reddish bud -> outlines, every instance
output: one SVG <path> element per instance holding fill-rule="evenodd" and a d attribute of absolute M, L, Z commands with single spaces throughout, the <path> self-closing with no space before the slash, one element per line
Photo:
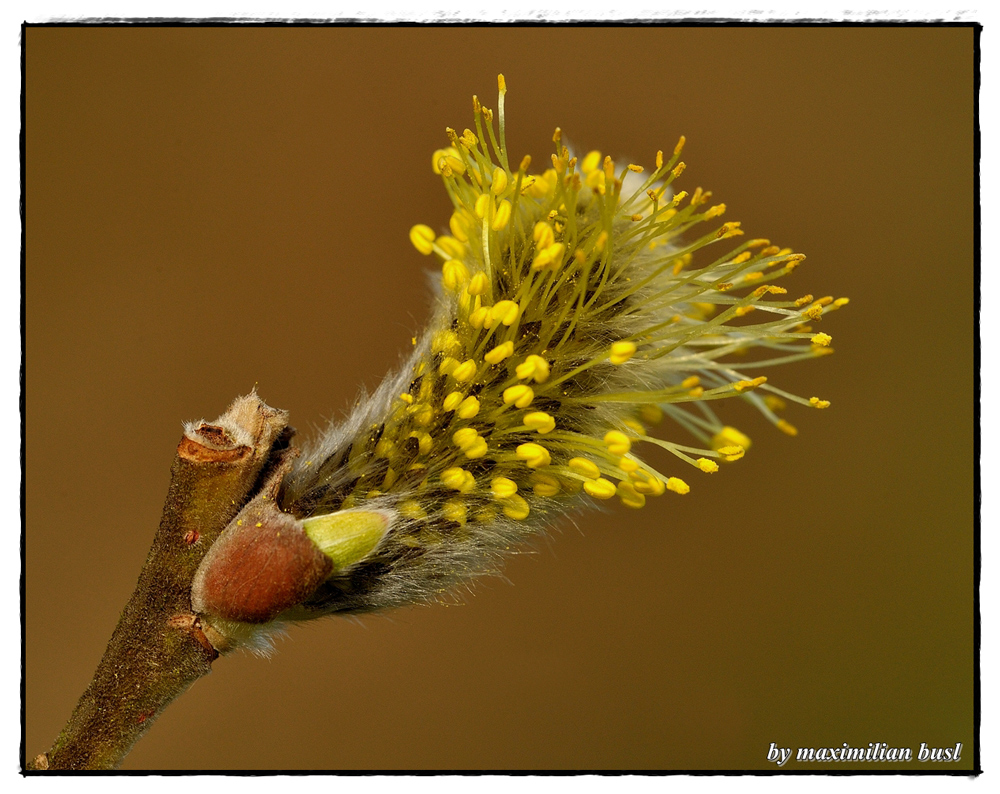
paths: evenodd
<path fill-rule="evenodd" d="M 332 562 L 305 534 L 299 521 L 278 509 L 273 502 L 257 498 L 247 505 L 227 527 L 206 555 L 195 575 L 192 588 L 192 605 L 197 612 L 243 623 L 267 623 L 285 610 L 302 602 L 326 579 L 332 569 Z"/>

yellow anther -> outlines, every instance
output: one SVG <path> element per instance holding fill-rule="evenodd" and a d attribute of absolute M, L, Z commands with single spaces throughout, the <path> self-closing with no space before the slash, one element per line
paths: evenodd
<path fill-rule="evenodd" d="M 736 308 L 734 315 L 737 317 L 742 317 L 756 310 L 756 307 L 753 305 L 749 305 Z"/>
<path fill-rule="evenodd" d="M 533 486 L 533 491 L 535 495 L 545 497 L 552 497 L 558 495 L 562 489 L 559 480 L 549 475 L 538 472 L 534 472 L 531 476 L 530 480 Z"/>
<path fill-rule="evenodd" d="M 439 373 L 442 375 L 446 375 L 450 374 L 459 366 L 459 362 L 454 358 L 449 356 L 444 358 L 439 366 Z"/>
<path fill-rule="evenodd" d="M 681 135 L 678 142 L 675 147 L 674 152 L 673 151 L 674 156 L 678 156 L 681 152 L 685 144 L 686 140 L 685 136 Z"/>
<path fill-rule="evenodd" d="M 504 74 L 498 74 L 498 89 L 500 93 L 505 93 L 507 90 Z"/>
<path fill-rule="evenodd" d="M 519 168 L 519 172 L 526 173 L 531 163 L 531 155 L 525 155 L 520 163 Z"/>
<path fill-rule="evenodd" d="M 630 164 L 627 166 L 628 170 L 629 170 L 635 173 L 642 173 L 645 169 L 640 165 Z"/>
<path fill-rule="evenodd" d="M 657 171 L 662 168 L 664 160 L 662 150 L 658 150 L 656 154 L 655 161 Z"/>
<path fill-rule="evenodd" d="M 601 163 L 601 152 L 594 150 L 588 153 L 583 159 L 580 165 L 581 170 L 584 174 L 588 174 L 599 168 Z"/>
<path fill-rule="evenodd" d="M 490 311 L 489 323 L 491 327 L 498 321 L 504 325 L 509 327 L 518 319 L 520 312 L 519 306 L 516 302 L 509 300 L 500 300 L 492 307 Z"/>
<path fill-rule="evenodd" d="M 502 194 L 506 188 L 508 183 L 508 180 L 506 172 L 502 167 L 496 167 L 493 172 L 491 189 L 494 195 L 498 196 Z"/>
<path fill-rule="evenodd" d="M 401 400 L 408 405 L 412 405 L 414 399 L 412 395 L 408 393 L 403 393 L 399 396 Z"/>
<path fill-rule="evenodd" d="M 775 395 L 768 394 L 763 397 L 766 407 L 773 411 L 777 411 L 784 410 L 786 407 L 785 401 Z"/>
<path fill-rule="evenodd" d="M 478 143 L 478 139 L 474 133 L 470 129 L 466 128 L 463 132 L 459 139 L 460 143 L 467 148 L 474 148 Z M 481 106 L 478 105 L 478 101 L 473 97 L 476 112 L 478 112 Z"/>
<path fill-rule="evenodd" d="M 683 162 L 679 162 L 674 168 L 671 173 L 672 178 L 676 178 L 680 176 L 686 168 L 686 164 Z"/>
<path fill-rule="evenodd" d="M 420 454 L 427 455 L 433 450 L 433 440 L 429 434 L 423 431 L 412 431 L 407 437 L 416 438 L 418 442 L 418 447 Z"/>
<path fill-rule="evenodd" d="M 660 496 L 664 494 L 665 490 L 665 486 L 662 480 L 658 477 L 647 472 L 641 472 L 645 476 L 641 479 L 635 478 L 635 475 L 629 475 L 634 478 L 633 487 L 638 493 L 655 496 Z"/>
<path fill-rule="evenodd" d="M 728 461 L 735 461 L 741 459 L 745 453 L 745 449 L 739 445 L 730 445 L 721 447 L 717 451 L 724 457 L 722 458 Z"/>
<path fill-rule="evenodd" d="M 690 376 L 681 382 L 681 387 L 685 389 L 690 389 L 694 388 L 700 384 L 700 380 L 699 376 Z"/>
<path fill-rule="evenodd" d="M 495 347 L 484 355 L 484 360 L 492 365 L 496 365 L 511 356 L 514 350 L 514 345 L 512 341 L 507 341 Z"/>
<path fill-rule="evenodd" d="M 697 399 L 701 397 L 704 392 L 704 387 L 699 386 L 689 390 L 688 395 L 693 398 Z"/>
<path fill-rule="evenodd" d="M 515 453 L 517 457 L 526 461 L 527 465 L 531 468 L 540 468 L 551 464 L 551 456 L 547 449 L 538 444 L 529 442 L 520 445 L 516 448 Z"/>
<path fill-rule="evenodd" d="M 592 461 L 586 458 L 580 457 L 576 457 L 569 460 L 567 464 L 571 470 L 587 478 L 594 479 L 600 477 L 601 473 L 599 467 Z"/>
<path fill-rule="evenodd" d="M 718 471 L 718 464 L 714 461 L 703 457 L 697 459 L 696 463 L 700 470 L 706 473 L 714 473 Z"/>
<path fill-rule="evenodd" d="M 776 425 L 778 429 L 790 436 L 796 436 L 799 430 L 785 420 L 782 419 L 777 422 Z"/>
<path fill-rule="evenodd" d="M 460 176 L 465 173 L 466 167 L 458 150 L 453 147 L 436 150 L 432 157 L 432 168 L 435 174 L 444 174 L 448 176 L 456 175 Z"/>
<path fill-rule="evenodd" d="M 646 436 L 647 434 L 646 428 L 637 420 L 633 418 L 627 418 L 623 420 L 623 424 L 638 436 Z"/>
<path fill-rule="evenodd" d="M 817 321 L 821 319 L 823 312 L 823 307 L 817 303 L 815 303 L 803 314 L 812 320 Z"/>
<path fill-rule="evenodd" d="M 834 301 L 833 296 L 825 296 L 816 300 L 816 304 L 824 307 L 833 303 Z"/>
<path fill-rule="evenodd" d="M 549 224 L 543 221 L 539 221 L 534 226 L 532 236 L 538 250 L 543 250 L 551 245 L 555 242 L 553 229 Z"/>
<path fill-rule="evenodd" d="M 474 444 L 480 437 L 478 431 L 474 428 L 467 427 L 459 429 L 453 433 L 452 438 L 453 443 L 460 449 L 465 450 Z"/>
<path fill-rule="evenodd" d="M 720 203 L 709 208 L 705 213 L 705 218 L 706 220 L 723 215 L 726 211 L 726 206 L 724 203 Z"/>
<path fill-rule="evenodd" d="M 518 408 L 525 408 L 531 403 L 534 398 L 534 391 L 528 386 L 521 384 L 506 388 L 503 393 L 503 402 L 508 405 L 513 404 Z"/>
<path fill-rule="evenodd" d="M 683 495 L 689 493 L 690 487 L 681 479 L 674 477 L 669 477 L 666 483 L 667 490 Z"/>
<path fill-rule="evenodd" d="M 640 465 L 634 460 L 627 457 L 621 457 L 618 462 L 618 467 L 623 471 L 627 473 L 638 471 Z"/>
<path fill-rule="evenodd" d="M 476 200 L 474 206 L 474 211 L 476 216 L 481 219 L 484 218 L 490 206 L 491 200 L 491 196 L 487 193 L 482 193 Z"/>
<path fill-rule="evenodd" d="M 448 488 L 462 492 L 467 492 L 473 489 L 475 483 L 474 478 L 471 473 L 459 467 L 453 467 L 447 469 L 441 473 L 440 478 L 442 483 Z"/>
<path fill-rule="evenodd" d="M 617 489 L 614 483 L 603 478 L 587 480 L 584 484 L 584 489 L 588 495 L 598 499 L 606 500 L 615 496 Z"/>
<path fill-rule="evenodd" d="M 376 445 L 374 452 L 374 456 L 377 458 L 388 458 L 395 453 L 395 446 L 393 442 L 386 438 L 381 438 Z"/>
<path fill-rule="evenodd" d="M 470 382 L 475 378 L 478 368 L 477 364 L 474 360 L 470 359 L 457 366 L 451 374 L 454 379 L 461 383 L 466 383 Z"/>
<path fill-rule="evenodd" d="M 427 518 L 427 514 L 423 507 L 416 500 L 405 500 L 399 506 L 399 513 L 406 518 L 415 519 Z"/>
<path fill-rule="evenodd" d="M 816 397 L 811 397 L 809 401 L 812 406 L 818 409 L 822 409 L 826 408 L 830 406 L 830 401 L 825 400 L 821 400 Z"/>
<path fill-rule="evenodd" d="M 447 412 L 454 411 L 461 403 L 464 398 L 464 393 L 457 391 L 455 391 L 446 396 L 442 405 L 443 409 Z"/>
<path fill-rule="evenodd" d="M 453 499 L 443 503 L 441 510 L 442 517 L 449 521 L 453 521 L 464 526 L 467 521 L 467 516 L 468 512 L 467 507 L 461 500 Z"/>
<path fill-rule="evenodd" d="M 535 430 L 540 434 L 545 434 L 554 430 L 556 424 L 554 418 L 550 415 L 544 412 L 533 412 L 526 414 L 523 418 L 524 425 Z"/>
<path fill-rule="evenodd" d="M 613 181 L 615 177 L 614 170 L 614 164 L 609 155 L 604 158 L 603 165 L 604 173 L 606 177 L 609 181 Z"/>
<path fill-rule="evenodd" d="M 451 215 L 449 221 L 449 227 L 454 238 L 463 243 L 468 242 L 469 238 L 468 230 L 469 228 L 469 223 L 467 214 L 460 210 L 456 210 Z"/>
<path fill-rule="evenodd" d="M 449 235 L 442 235 L 435 240 L 435 245 L 442 250 L 445 255 L 450 258 L 462 259 L 467 253 L 467 247 L 455 238 Z"/>
<path fill-rule="evenodd" d="M 511 204 L 509 200 L 504 199 L 499 204 L 490 227 L 495 231 L 499 231 L 505 228 L 509 222 L 511 214 Z"/>
<path fill-rule="evenodd" d="M 413 418 L 416 423 L 422 426 L 426 426 L 430 425 L 434 418 L 434 411 L 432 407 L 426 403 L 416 403 L 406 410 Z"/>
<path fill-rule="evenodd" d="M 482 306 L 470 313 L 469 318 L 469 324 L 474 328 L 478 330 L 483 328 L 490 319 L 490 307 Z"/>
<path fill-rule="evenodd" d="M 410 231 L 410 238 L 411 242 L 418 251 L 427 256 L 433 252 L 433 243 L 436 237 L 435 232 L 428 226 L 423 224 L 419 224 L 412 227 Z"/>
<path fill-rule="evenodd" d="M 833 339 L 830 335 L 821 332 L 813 336 L 810 340 L 812 344 L 827 347 Z"/>
<path fill-rule="evenodd" d="M 515 520 L 523 520 L 529 515 L 530 509 L 528 504 L 524 498 L 518 495 L 513 495 L 501 501 L 502 508 L 502 512 L 508 517 Z"/>
<path fill-rule="evenodd" d="M 714 450 L 722 452 L 724 447 L 729 446 L 737 446 L 744 450 L 750 449 L 751 441 L 749 437 L 735 428 L 729 426 L 725 426 L 712 438 L 711 445 Z"/>
<path fill-rule="evenodd" d="M 467 458 L 471 459 L 475 459 L 483 457 L 487 454 L 488 448 L 486 440 L 479 436 L 474 442 L 463 450 L 463 451 Z"/>
<path fill-rule="evenodd" d="M 744 274 L 744 281 L 753 281 L 758 280 L 764 277 L 764 273 L 759 271 Z M 743 252 L 748 255 L 747 258 L 749 258 L 749 252 Z M 736 260 L 733 261 L 736 263 Z"/>
<path fill-rule="evenodd" d="M 751 380 L 741 380 L 734 383 L 733 386 L 737 393 L 742 393 L 754 389 L 758 387 L 767 381 L 765 375 Z"/>
<path fill-rule="evenodd" d="M 444 165 L 444 161 L 448 154 L 448 150 L 444 149 L 439 149 L 434 151 L 432 158 L 432 169 L 435 174 L 442 174 L 442 165 Z"/>
<path fill-rule="evenodd" d="M 469 271 L 462 261 L 455 259 L 450 259 L 443 264 L 442 269 L 442 282 L 445 288 L 452 291 L 456 291 L 463 286 L 469 277 Z"/>
<path fill-rule="evenodd" d="M 609 360 L 612 364 L 619 365 L 624 363 L 630 359 L 636 351 L 636 346 L 634 342 L 628 341 L 620 341 L 612 344 Z"/>
<path fill-rule="evenodd" d="M 723 224 L 717 235 L 718 239 L 728 238 L 729 237 L 743 235 L 744 233 L 740 227 L 740 222 L 730 222 Z"/>
<path fill-rule="evenodd" d="M 643 404 L 639 410 L 639 415 L 642 421 L 648 425 L 658 425 L 663 419 L 663 411 L 658 405 L 652 404 Z"/>
<path fill-rule="evenodd" d="M 470 295 L 477 296 L 485 294 L 489 286 L 489 280 L 485 273 L 480 272 L 473 276 L 467 288 Z"/>
<path fill-rule="evenodd" d="M 777 255 L 781 249 L 777 246 L 772 245 L 763 249 L 760 253 L 763 256 L 768 257 Z"/>
<path fill-rule="evenodd" d="M 849 298 L 843 297 L 835 300 L 833 304 L 836 307 L 841 307 L 849 303 Z"/>
<path fill-rule="evenodd" d="M 515 370 L 516 374 L 519 379 L 533 379 L 539 383 L 543 383 L 550 377 L 550 366 L 547 360 L 540 356 L 533 354 L 527 357 L 524 362 L 518 365 Z"/>
<path fill-rule="evenodd" d="M 605 195 L 605 188 L 606 178 L 604 172 L 600 170 L 595 170 L 586 175 L 585 183 L 588 187 L 602 195 Z"/>
<path fill-rule="evenodd" d="M 803 296 L 795 301 L 795 306 L 800 307 L 808 303 L 812 302 L 814 298 L 811 294 L 806 294 L 808 295 Z"/>
<path fill-rule="evenodd" d="M 617 487 L 617 493 L 623 505 L 630 508 L 635 509 L 642 508 L 645 504 L 645 496 L 637 491 L 633 484 L 627 481 L 620 481 Z"/>
<path fill-rule="evenodd" d="M 499 499 L 508 498 L 516 493 L 518 488 L 514 481 L 505 477 L 494 477 L 491 482 L 491 491 L 494 498 Z"/>
<path fill-rule="evenodd" d="M 752 253 L 749 251 L 744 251 L 737 256 L 732 260 L 732 264 L 742 264 L 752 258 Z M 745 275 L 746 279 L 754 278 L 754 279 L 762 277 L 763 273 L 754 273 Z"/>
<path fill-rule="evenodd" d="M 459 418 L 466 419 L 474 418 L 479 412 L 480 408 L 480 401 L 474 396 L 469 396 L 463 400 L 457 409 L 456 413 Z"/>
<path fill-rule="evenodd" d="M 442 353 L 446 355 L 452 355 L 461 350 L 461 343 L 458 337 L 453 331 L 447 330 L 443 330 L 434 334 L 431 345 L 432 352 L 437 353 Z"/>
<path fill-rule="evenodd" d="M 595 251 L 599 253 L 603 252 L 606 246 L 609 236 L 607 230 L 602 230 L 598 235 L 595 242 Z"/>
<path fill-rule="evenodd" d="M 565 252 L 565 243 L 554 243 L 540 250 L 536 246 L 536 253 L 531 265 L 532 269 L 539 270 L 548 267 L 554 270 L 560 266 Z"/>
<path fill-rule="evenodd" d="M 631 441 L 629 437 L 620 431 L 613 430 L 606 433 L 603 440 L 607 448 L 612 454 L 621 456 L 627 454 L 631 448 Z"/>

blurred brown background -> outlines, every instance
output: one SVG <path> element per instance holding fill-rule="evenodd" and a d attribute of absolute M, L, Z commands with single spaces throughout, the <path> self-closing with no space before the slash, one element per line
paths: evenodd
<path fill-rule="evenodd" d="M 823 322 L 839 354 L 767 374 L 788 391 L 832 400 L 829 411 L 789 410 L 800 437 L 788 439 L 738 404 L 718 407 L 756 441 L 748 457 L 711 479 L 689 472 L 689 496 L 666 495 L 638 513 L 616 509 L 568 524 L 457 608 L 414 608 L 360 621 L 330 620 L 294 630 L 268 662 L 244 655 L 226 658 L 168 710 L 127 759 L 125 769 L 516 769 L 764 769 L 770 741 L 783 746 L 964 745 L 960 770 L 973 762 L 973 30 L 966 28 L 231 28 L 30 28 L 27 32 L 27 405 L 26 752 L 47 750 L 87 684 L 135 581 L 155 529 L 183 419 L 213 418 L 254 385 L 307 436 L 395 365 L 427 315 L 426 260 L 407 241 L 412 223 L 444 227 L 450 207 L 430 161 L 448 126 L 469 126 L 473 92 L 495 108 L 496 74 L 505 73 L 511 153 L 546 160 L 556 124 L 579 146 L 646 163 L 686 134 L 684 188 L 709 187 L 748 231 L 810 255 L 786 286 L 796 294 L 851 296 L 852 305 Z"/>

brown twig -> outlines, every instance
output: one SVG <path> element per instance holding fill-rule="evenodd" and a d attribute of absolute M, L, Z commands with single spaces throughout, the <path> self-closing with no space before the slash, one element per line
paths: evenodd
<path fill-rule="evenodd" d="M 180 442 L 172 468 L 171 481 L 158 530 L 133 595 L 125 607 L 91 683 L 50 750 L 27 763 L 27 770 L 116 769 L 130 749 L 171 701 L 211 669 L 211 663 L 218 655 L 191 608 L 191 582 L 203 557 L 232 518 L 263 487 L 273 488 L 289 457 L 288 443 L 294 431 L 287 427 L 287 413 L 267 407 L 254 393 L 237 399 L 215 423 L 190 428 Z"/>

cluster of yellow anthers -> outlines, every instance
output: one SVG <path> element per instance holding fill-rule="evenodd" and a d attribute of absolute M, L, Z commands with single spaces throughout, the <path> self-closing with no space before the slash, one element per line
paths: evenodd
<path fill-rule="evenodd" d="M 532 175 L 528 156 L 513 170 L 508 160 L 504 126 L 504 81 L 501 75 L 497 136 L 493 112 L 473 98 L 476 130 L 447 130 L 451 146 L 434 152 L 432 163 L 454 203 L 449 235 L 438 236 L 428 225 L 413 226 L 409 237 L 419 252 L 442 259 L 441 280 L 452 320 L 434 331 L 429 352 L 414 365 L 412 388 L 399 395 L 398 406 L 379 442 L 391 465 L 393 445 L 412 436 L 426 457 L 451 464 L 438 469 L 439 482 L 456 493 L 443 512 L 463 524 L 467 517 L 465 495 L 487 491 L 508 518 L 525 519 L 531 510 L 531 498 L 585 493 L 600 500 L 618 496 L 627 507 L 642 507 L 646 496 L 690 491 L 683 478 L 662 475 L 631 452 L 637 441 L 658 445 L 705 473 L 718 471 L 717 460 L 737 461 L 751 444 L 746 435 L 722 423 L 706 403 L 737 395 L 755 404 L 779 429 L 794 436 L 796 428 L 776 415 L 786 399 L 820 409 L 830 404 L 815 397 L 806 400 L 774 388 L 765 377 L 744 375 L 727 361 L 753 347 L 772 352 L 748 365 L 751 370 L 831 353 L 831 337 L 808 325 L 847 303 L 847 298 L 772 299 L 787 291 L 770 283 L 791 272 L 805 257 L 756 238 L 701 264 L 695 258 L 705 248 L 743 234 L 738 223 L 725 223 L 685 242 L 681 237 L 696 225 L 723 215 L 725 204 L 708 206 L 708 191 L 674 192 L 671 185 L 684 169 L 681 138 L 668 161 L 658 151 L 655 170 L 643 179 L 643 167 L 631 163 L 619 171 L 610 158 L 592 151 L 579 162 L 563 145 L 557 128 L 551 169 Z M 707 446 L 699 449 L 652 437 L 646 430 L 667 415 Z M 402 504 L 402 513 L 417 519 L 424 510 L 417 500 Z M 742 320 L 756 310 L 768 319 L 755 324 Z M 490 466 L 469 466 L 486 459 Z"/>
<path fill-rule="evenodd" d="M 569 153 L 556 129 L 551 167 L 532 174 L 528 156 L 512 169 L 505 141 L 504 102 L 506 88 L 501 75 L 497 116 L 474 98 L 475 130 L 447 130 L 451 146 L 434 152 L 432 163 L 454 203 L 449 234 L 439 235 L 427 225 L 413 226 L 409 237 L 419 252 L 441 259 L 442 298 L 426 339 L 418 344 L 406 380 L 383 421 L 352 447 L 351 460 L 366 460 L 365 473 L 354 481 L 341 509 L 395 493 L 399 515 L 422 523 L 424 534 L 436 522 L 490 522 L 499 511 L 516 522 L 558 505 L 555 500 L 582 492 L 601 501 L 617 496 L 626 507 L 642 508 L 647 496 L 690 491 L 685 479 L 660 473 L 632 452 L 637 443 L 656 444 L 705 474 L 743 456 L 751 441 L 741 432 L 720 422 L 708 403 L 735 395 L 751 402 L 780 429 L 794 436 L 794 427 L 776 415 L 787 400 L 822 409 L 830 403 L 815 397 L 807 400 L 779 391 L 762 376 L 743 374 L 730 360 L 755 348 L 766 352 L 745 365 L 749 371 L 831 353 L 831 337 L 809 327 L 824 314 L 847 303 L 846 298 L 784 300 L 786 290 L 772 283 L 797 268 L 805 256 L 755 238 L 730 249 L 725 244 L 743 234 L 739 223 L 723 223 L 697 235 L 691 230 L 724 214 L 725 204 L 708 205 L 709 191 L 674 192 L 672 184 L 684 169 L 681 139 L 668 159 L 659 151 L 651 174 L 633 163 L 621 168 L 595 150 L 579 161 Z M 648 430 L 666 417 L 671 418 L 705 446 L 688 446 L 654 437 Z M 705 256 L 707 249 L 722 243 L 723 254 Z"/>

